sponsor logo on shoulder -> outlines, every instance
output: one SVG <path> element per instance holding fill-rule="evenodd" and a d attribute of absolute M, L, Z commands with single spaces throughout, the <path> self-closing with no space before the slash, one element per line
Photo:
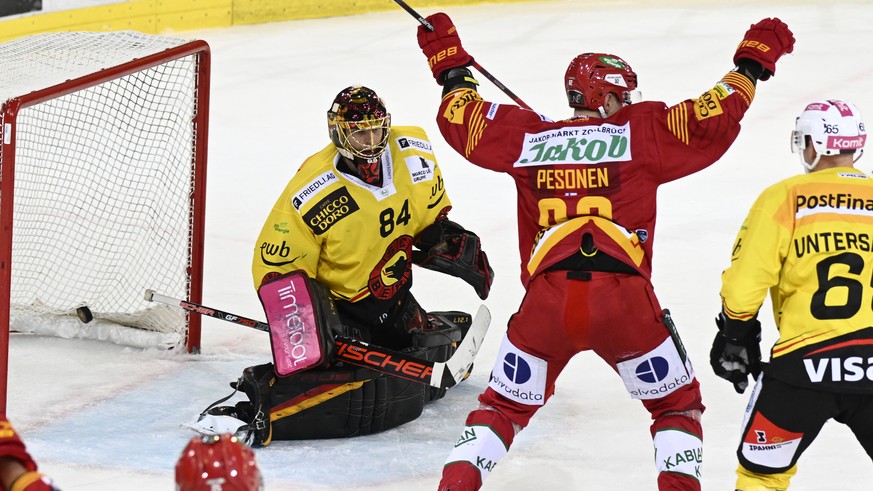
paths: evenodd
<path fill-rule="evenodd" d="M 434 163 L 422 157 L 416 156 L 405 158 L 406 164 L 410 174 L 413 183 L 416 184 L 420 182 L 432 180 L 434 175 Z"/>
<path fill-rule="evenodd" d="M 493 120 L 494 116 L 495 116 L 499 106 L 498 104 L 491 103 L 489 109 L 486 114 L 486 118 L 490 120 Z"/>
<path fill-rule="evenodd" d="M 337 177 L 333 171 L 328 171 L 317 177 L 297 190 L 292 198 L 292 204 L 296 210 L 300 210 L 309 200 L 317 194 L 319 190 L 330 184 L 338 181 Z"/>
<path fill-rule="evenodd" d="M 347 188 L 344 186 L 330 193 L 314 205 L 303 217 L 304 221 L 313 231 L 317 235 L 324 233 L 337 222 L 342 219 L 359 210 L 359 207 L 350 194 Z"/>
<path fill-rule="evenodd" d="M 432 145 L 429 141 L 406 136 L 396 138 L 398 146 L 403 150 L 416 149 L 425 152 L 433 154 Z"/>
<path fill-rule="evenodd" d="M 526 134 L 521 154 L 513 166 L 520 167 L 561 164 L 583 164 L 590 165 L 611 162 L 622 162 L 631 160 L 630 137 L 631 139 L 630 125 L 627 123 L 621 126 L 609 124 L 586 126 L 569 126 L 532 134 Z"/>

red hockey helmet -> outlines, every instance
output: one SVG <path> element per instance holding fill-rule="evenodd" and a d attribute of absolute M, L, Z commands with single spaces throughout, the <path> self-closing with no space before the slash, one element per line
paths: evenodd
<path fill-rule="evenodd" d="M 639 101 L 639 93 L 636 89 L 637 85 L 637 75 L 623 59 L 615 55 L 600 53 L 584 53 L 575 57 L 568 66 L 565 76 L 565 87 L 570 107 L 591 110 L 597 110 L 604 114 L 602 109 L 608 94 L 614 93 L 623 104 L 630 104 Z"/>
<path fill-rule="evenodd" d="M 176 491 L 263 491 L 263 482 L 255 460 L 254 452 L 230 434 L 192 438 L 183 451 L 176 465 Z"/>

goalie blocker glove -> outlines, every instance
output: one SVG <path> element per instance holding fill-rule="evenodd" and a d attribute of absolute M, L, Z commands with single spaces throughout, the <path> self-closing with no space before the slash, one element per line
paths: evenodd
<path fill-rule="evenodd" d="M 741 320 L 733 319 L 720 312 L 715 321 L 719 331 L 715 337 L 710 354 L 710 363 L 716 375 L 732 383 L 737 393 L 743 393 L 748 386 L 748 376 L 751 374 L 755 380 L 762 371 L 760 344 L 761 338 L 761 326 L 756 316 L 749 320 Z"/>
<path fill-rule="evenodd" d="M 429 226 L 416 237 L 415 244 L 421 251 L 413 251 L 412 258 L 413 263 L 425 268 L 458 277 L 473 286 L 480 299 L 484 300 L 488 297 L 493 280 L 494 272 L 489 263 L 486 253 L 482 250 L 479 237 L 456 223 L 449 220 L 440 220 Z"/>

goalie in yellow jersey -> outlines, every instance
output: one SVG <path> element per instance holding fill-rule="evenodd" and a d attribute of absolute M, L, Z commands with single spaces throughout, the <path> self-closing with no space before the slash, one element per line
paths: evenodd
<path fill-rule="evenodd" d="M 316 296 L 328 296 L 338 314 L 340 326 L 330 326 L 339 334 L 432 361 L 445 361 L 454 351 L 471 323 L 471 315 L 456 311 L 427 313 L 411 294 L 413 264 L 456 276 L 473 286 L 479 298 L 486 299 L 494 274 L 475 234 L 446 218 L 452 206 L 430 142 L 421 127 L 391 127 L 390 115 L 373 89 L 355 85 L 339 92 L 327 113 L 330 144 L 305 160 L 274 205 L 256 242 L 252 266 L 255 289 L 291 272 L 302 271 L 320 287 L 308 292 Z M 275 440 L 347 437 L 380 432 L 418 418 L 425 402 L 444 396 L 445 390 L 355 367 L 332 363 L 329 359 L 322 366 L 281 377 L 272 363 L 246 368 L 234 388 L 247 394 L 250 401 L 209 409 L 209 415 L 244 421 L 254 433 L 248 443 L 266 445 Z M 239 430 L 216 424 L 215 431 Z"/>
<path fill-rule="evenodd" d="M 716 321 L 719 330 L 711 352 L 711 365 L 717 375 L 730 381 L 741 394 L 747 386 L 750 373 L 757 382 L 746 410 L 738 451 L 737 491 L 785 490 L 796 471 L 798 458 L 814 440 L 826 421 L 833 419 L 848 426 L 869 456 L 873 458 L 873 234 L 873 178 L 853 167 L 865 147 L 866 131 L 857 106 L 836 99 L 811 102 L 798 118 L 792 137 L 792 150 L 800 155 L 806 174 L 791 177 L 767 188 L 757 199 L 738 234 L 731 257 L 731 266 L 722 274 L 722 310 Z M 769 289 L 779 337 L 771 352 L 769 363 L 762 363 L 760 348 L 761 324 L 756 317 Z"/>

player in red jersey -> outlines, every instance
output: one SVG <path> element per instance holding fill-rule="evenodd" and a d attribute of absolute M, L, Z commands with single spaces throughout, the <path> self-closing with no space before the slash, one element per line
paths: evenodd
<path fill-rule="evenodd" d="M 773 75 L 780 56 L 793 50 L 794 36 L 780 19 L 764 19 L 748 29 L 734 56 L 735 67 L 704 94 L 669 107 L 661 102 L 638 102 L 637 75 L 620 56 L 588 52 L 573 59 L 566 72 L 565 85 L 573 118 L 555 122 L 528 109 L 484 101 L 467 66 L 472 63 L 450 18 L 442 13 L 427 17 L 434 31 L 419 26 L 418 41 L 444 94 L 436 121 L 446 141 L 472 164 L 511 175 L 516 185 L 521 278 L 527 292 L 517 313 L 511 317 L 487 390 L 479 396 L 480 407 L 471 412 L 443 471 L 439 490 L 464 491 L 478 489 L 499 460 L 507 453 L 515 436 L 554 393 L 556 380 L 570 359 L 581 351 L 593 350 L 618 373 L 632 397 L 640 400 L 653 417 L 652 431 L 660 490 L 699 490 L 702 458 L 701 398 L 699 385 L 668 312 L 660 307 L 650 280 L 658 186 L 706 168 L 723 156 L 740 131 L 740 121 L 754 98 L 756 83 Z"/>
<path fill-rule="evenodd" d="M 38 472 L 38 468 L 36 463 L 28 452 L 22 440 L 4 414 L 0 412 L 0 491 L 58 491 L 51 479 Z"/>

